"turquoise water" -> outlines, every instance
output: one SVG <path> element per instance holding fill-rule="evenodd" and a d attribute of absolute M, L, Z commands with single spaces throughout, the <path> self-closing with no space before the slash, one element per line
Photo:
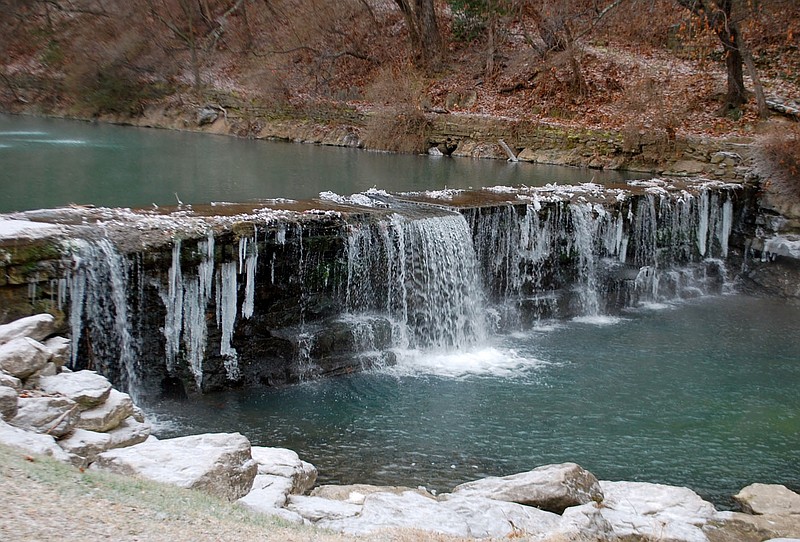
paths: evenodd
<path fill-rule="evenodd" d="M 525 184 L 535 186 L 549 183 L 609 182 L 633 177 L 620 173 L 489 160 L 385 154 L 351 149 L 240 139 L 230 137 L 41 118 L 0 115 L 0 212 L 56 207 L 72 203 L 128 207 L 149 207 L 153 205 L 175 205 L 178 199 L 185 203 L 236 202 L 272 198 L 310 199 L 325 190 L 348 195 L 375 187 L 389 191 L 401 191 Z"/>
<path fill-rule="evenodd" d="M 279 389 L 214 394 L 179 403 L 151 405 L 161 437 L 204 431 L 240 431 L 258 445 L 290 447 L 319 468 L 322 482 L 421 485 L 444 492 L 465 480 L 524 471 L 546 463 L 576 461 L 603 479 L 645 481 L 688 486 L 724 508 L 732 494 L 751 482 L 780 483 L 800 489 L 800 306 L 781 302 L 733 295 L 640 309 L 600 325 L 567 321 L 502 338 L 475 351 L 438 354 L 416 352 L 403 354 L 397 367 Z"/>

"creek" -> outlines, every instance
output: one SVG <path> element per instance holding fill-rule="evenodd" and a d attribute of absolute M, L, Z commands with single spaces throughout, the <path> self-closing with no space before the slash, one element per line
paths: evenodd
<path fill-rule="evenodd" d="M 687 485 L 723 507 L 738 489 L 754 481 L 800 486 L 800 308 L 795 303 L 737 295 L 737 275 L 746 258 L 741 248 L 748 198 L 741 187 L 715 183 L 631 182 L 618 174 L 483 161 L 392 155 L 40 119 L 0 117 L 2 209 L 21 210 L 75 203 L 122 206 L 202 202 L 314 197 L 323 190 L 349 194 L 374 187 L 390 191 L 561 183 L 561 188 L 477 191 L 451 199 L 449 194 L 397 198 L 376 190 L 345 201 L 345 208 L 308 215 L 269 210 L 223 221 L 178 215 L 103 217 L 91 234 L 71 243 L 65 274 L 49 278 L 69 316 L 74 346 L 73 367 L 99 369 L 123 389 L 140 394 L 162 437 L 209 431 L 240 431 L 258 445 L 291 447 L 320 469 L 322 482 L 421 485 L 443 492 L 466 480 L 527 470 L 546 463 L 576 461 L 602 478 Z M 155 224 L 175 237 L 142 250 L 137 234 Z M 592 186 L 568 187 L 592 179 Z"/>

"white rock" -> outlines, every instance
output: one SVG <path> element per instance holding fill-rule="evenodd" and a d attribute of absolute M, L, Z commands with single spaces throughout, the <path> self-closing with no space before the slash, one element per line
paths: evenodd
<path fill-rule="evenodd" d="M 56 336 L 48 339 L 43 342 L 43 345 L 51 352 L 52 356 L 51 361 L 56 364 L 57 367 L 62 367 L 69 363 L 71 356 L 71 341 L 65 337 Z"/>
<path fill-rule="evenodd" d="M 552 533 L 552 537 L 574 542 L 583 541 L 597 542 L 617 540 L 611 525 L 602 515 L 601 509 L 602 505 L 593 502 L 579 506 L 567 508 L 562 515 L 559 527 Z"/>
<path fill-rule="evenodd" d="M 702 530 L 703 525 L 715 518 L 716 512 L 712 504 L 703 500 L 694 492 L 687 488 L 640 482 L 616 482 L 600 481 L 605 497 L 601 511 L 602 515 L 611 525 L 616 535 L 622 538 L 629 537 L 638 537 L 668 542 L 707 542 L 708 540 Z"/>
<path fill-rule="evenodd" d="M 70 462 L 70 456 L 56 444 L 54 437 L 48 435 L 33 433 L 14 427 L 0 420 L 0 443 L 28 454 L 50 456 L 57 460 L 64 462 Z"/>
<path fill-rule="evenodd" d="M 116 427 L 125 419 L 133 415 L 134 409 L 133 403 L 129 395 L 112 388 L 107 398 L 104 403 L 93 408 L 85 410 L 80 413 L 80 418 L 76 426 L 78 428 L 101 432 L 106 432 Z"/>
<path fill-rule="evenodd" d="M 561 519 L 559 515 L 532 507 L 510 502 L 480 497 L 470 497 L 454 494 L 448 496 L 441 506 L 458 514 L 467 523 L 471 537 L 484 538 L 490 537 L 501 538 L 523 535 L 530 537 L 544 537 L 559 528 L 561 524 Z"/>
<path fill-rule="evenodd" d="M 465 496 L 476 496 L 533 506 L 560 514 L 567 507 L 602 501 L 603 493 L 597 479 L 589 472 L 573 462 L 539 467 L 530 471 L 503 477 L 490 477 L 462 484 L 453 489 L 453 493 Z"/>
<path fill-rule="evenodd" d="M 71 373 L 64 373 L 51 376 L 44 376 L 39 379 L 38 386 L 42 391 L 52 394 L 58 394 L 68 397 L 80 405 L 80 409 L 88 409 L 99 405 L 106 401 L 112 388 L 111 383 L 103 376 L 93 371 L 82 370 Z"/>
<path fill-rule="evenodd" d="M 125 475 L 136 475 L 185 488 L 197 489 L 232 501 L 240 498 L 250 492 L 257 469 L 257 465 L 250 455 L 250 442 L 238 432 L 196 435 L 162 440 L 148 440 L 134 446 L 112 450 L 99 454 L 90 468 L 108 470 Z"/>
<path fill-rule="evenodd" d="M 765 484 L 755 483 L 744 488 L 732 498 L 741 505 L 743 512 L 760 515 L 770 514 L 783 515 L 800 515 L 800 495 L 790 490 L 786 486 L 775 484 Z"/>
<path fill-rule="evenodd" d="M 7 386 L 0 385 L 0 419 L 10 420 L 16 416 L 18 409 L 18 395 L 17 390 Z"/>
<path fill-rule="evenodd" d="M 66 452 L 73 456 L 73 464 L 80 467 L 84 467 L 93 462 L 97 455 L 111 448 L 111 436 L 105 433 L 100 433 L 81 429 L 77 429 L 57 443 Z"/>
<path fill-rule="evenodd" d="M 55 318 L 49 314 L 39 314 L 33 316 L 25 317 L 4 325 L 0 325 L 0 345 L 5 344 L 14 340 L 27 337 L 37 341 L 41 341 L 55 332 Z"/>
<path fill-rule="evenodd" d="M 109 448 L 119 448 L 131 446 L 144 442 L 150 437 L 151 425 L 146 422 L 141 422 L 137 420 L 135 416 L 130 416 L 124 420 L 115 428 L 105 433 L 110 436 L 111 440 Z"/>
<path fill-rule="evenodd" d="M 10 375 L 0 370 L 0 386 L 6 386 L 18 391 L 22 389 L 22 382 L 20 379 Z"/>
<path fill-rule="evenodd" d="M 336 520 L 321 520 L 316 525 L 321 528 L 352 535 L 365 535 L 389 528 L 397 528 L 414 529 L 454 536 L 469 537 L 471 533 L 467 521 L 456 512 L 444 507 L 438 502 L 412 491 L 398 495 L 387 493 L 374 493 L 367 496 L 360 515 Z"/>
<path fill-rule="evenodd" d="M 317 478 L 317 469 L 311 464 L 301 460 L 295 451 L 283 448 L 259 447 L 252 447 L 252 457 L 258 464 L 258 473 L 282 476 L 292 480 L 292 494 L 302 494 L 312 488 Z"/>
<path fill-rule="evenodd" d="M 56 438 L 66 435 L 74 428 L 78 415 L 78 408 L 75 402 L 65 397 L 19 397 L 17 415 L 8 422 L 21 429 L 43 434 L 48 434 Z"/>
<path fill-rule="evenodd" d="M 63 232 L 64 228 L 58 225 L 21 219 L 0 219 L 0 239 L 29 240 L 44 239 Z"/>
<path fill-rule="evenodd" d="M 49 360 L 51 353 L 42 344 L 35 340 L 27 337 L 14 339 L 0 346 L 0 370 L 20 379 L 25 379 L 44 367 Z"/>
<path fill-rule="evenodd" d="M 300 515 L 311 522 L 315 523 L 323 519 L 330 520 L 342 519 L 358 515 L 362 509 L 361 505 L 350 503 L 343 501 L 310 496 L 290 495 L 288 501 L 288 509 Z"/>
<path fill-rule="evenodd" d="M 236 502 L 255 511 L 260 512 L 277 508 L 282 508 L 286 505 L 288 496 L 292 488 L 292 483 L 290 479 L 279 476 L 257 474 L 254 479 L 251 490 Z"/>

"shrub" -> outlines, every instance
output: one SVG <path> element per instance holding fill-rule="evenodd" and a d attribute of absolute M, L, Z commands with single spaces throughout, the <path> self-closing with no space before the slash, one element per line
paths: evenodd
<path fill-rule="evenodd" d="M 800 202 L 800 124 L 795 123 L 779 128 L 775 128 L 761 138 L 758 143 L 756 157 L 756 166 L 760 175 L 765 182 L 765 186 L 771 193 Z"/>

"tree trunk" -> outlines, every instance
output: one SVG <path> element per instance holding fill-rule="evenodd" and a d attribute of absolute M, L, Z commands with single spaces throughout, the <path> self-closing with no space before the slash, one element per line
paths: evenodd
<path fill-rule="evenodd" d="M 406 20 L 415 61 L 425 68 L 436 70 L 441 67 L 442 59 L 442 43 L 434 8 L 433 0 L 395 0 Z"/>
<path fill-rule="evenodd" d="M 727 77 L 727 90 L 725 107 L 728 109 L 734 109 L 739 107 L 747 102 L 747 97 L 744 84 L 743 75 L 743 58 L 740 50 L 736 44 L 740 41 L 738 28 L 730 21 L 717 31 L 718 36 L 723 43 L 725 54 Z"/>
<path fill-rule="evenodd" d="M 770 116 L 764 93 L 763 86 L 758 75 L 750 50 L 745 45 L 741 34 L 737 35 L 737 47 L 742 55 L 749 74 L 753 82 L 759 114 L 759 118 L 766 119 Z"/>

